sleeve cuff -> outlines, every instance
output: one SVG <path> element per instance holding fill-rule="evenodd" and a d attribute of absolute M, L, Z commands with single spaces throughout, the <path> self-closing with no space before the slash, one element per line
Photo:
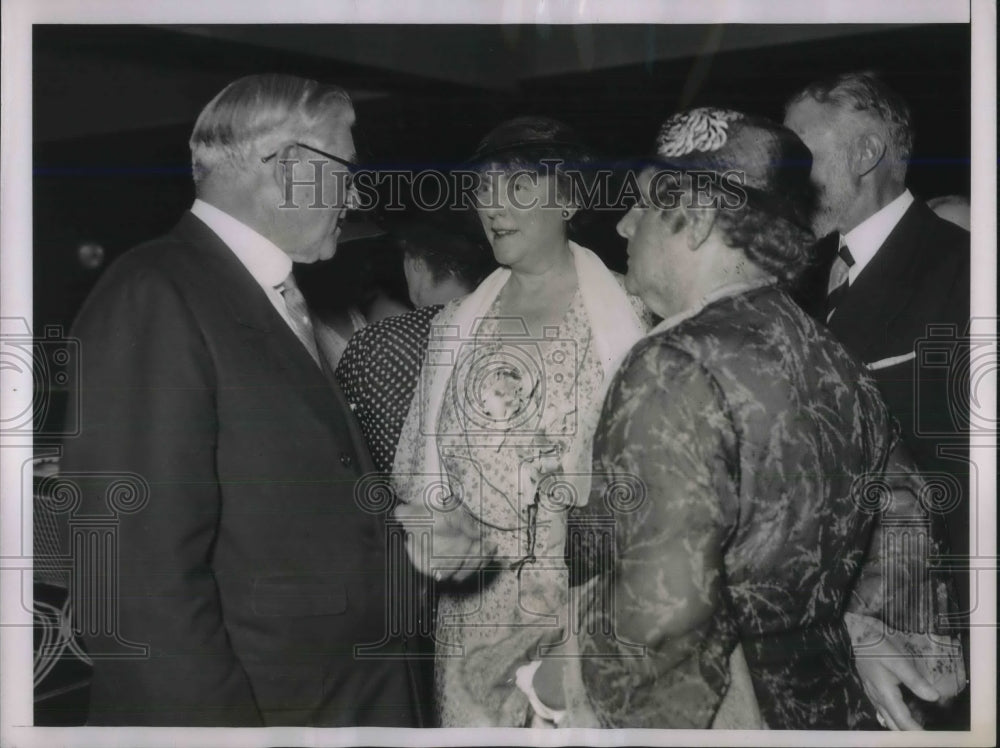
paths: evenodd
<path fill-rule="evenodd" d="M 565 710 L 553 710 L 541 702 L 535 691 L 533 682 L 534 676 L 541 664 L 541 660 L 534 660 L 518 668 L 516 672 L 516 686 L 524 693 L 536 715 L 545 720 L 558 725 L 566 714 Z"/>

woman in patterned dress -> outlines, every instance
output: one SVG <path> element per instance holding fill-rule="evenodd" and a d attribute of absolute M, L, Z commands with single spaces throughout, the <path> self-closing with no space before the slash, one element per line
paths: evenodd
<path fill-rule="evenodd" d="M 627 286 L 664 318 L 628 355 L 609 388 L 594 438 L 595 474 L 605 476 L 586 506 L 574 510 L 570 525 L 571 566 L 587 581 L 580 598 L 581 691 L 567 696 L 576 723 L 623 727 L 708 727 L 728 682 L 726 659 L 738 642 L 744 647 L 763 721 L 775 729 L 878 729 L 879 718 L 893 727 L 912 726 L 891 689 L 902 680 L 918 697 L 934 701 L 947 692 L 962 664 L 957 648 L 945 653 L 943 672 L 929 673 L 900 660 L 887 662 L 863 654 L 885 655 L 880 637 L 856 637 L 856 659 L 845 615 L 924 635 L 927 643 L 946 598 L 944 588 L 926 579 L 927 554 L 932 553 L 921 478 L 899 448 L 896 428 L 869 376 L 826 330 L 804 314 L 782 289 L 807 263 L 810 153 L 794 134 L 777 124 L 726 110 L 696 109 L 667 120 L 657 141 L 656 162 L 638 177 L 643 199 L 621 220 L 618 231 L 630 241 Z M 913 546 L 898 542 L 891 525 L 900 520 Z M 631 481 L 634 490 L 624 499 L 617 487 Z M 593 541 L 603 521 L 607 545 Z"/>
<path fill-rule="evenodd" d="M 503 123 L 482 141 L 473 159 L 480 181 L 475 207 L 500 268 L 466 299 L 448 304 L 434 321 L 440 334 L 431 338 L 423 376 L 402 432 L 393 470 L 396 493 L 403 503 L 397 514 L 415 534 L 407 548 L 416 566 L 439 581 L 440 598 L 436 632 L 436 694 L 442 726 L 523 726 L 530 722 L 529 700 L 515 685 L 516 671 L 538 656 L 540 646 L 557 641 L 566 622 L 567 573 L 563 556 L 566 508 L 574 496 L 587 495 L 591 438 L 606 381 L 627 350 L 645 332 L 641 302 L 625 293 L 620 282 L 593 253 L 568 240 L 568 224 L 576 212 L 566 170 L 586 160 L 586 150 L 567 125 L 540 117 L 523 117 Z M 547 158 L 563 161 L 555 170 Z"/>

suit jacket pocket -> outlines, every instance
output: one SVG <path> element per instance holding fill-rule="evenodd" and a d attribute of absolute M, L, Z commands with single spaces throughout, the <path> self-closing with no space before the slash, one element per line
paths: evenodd
<path fill-rule="evenodd" d="M 342 580 L 337 574 L 318 574 L 304 575 L 284 574 L 259 577 L 254 581 L 253 598 L 253 610 L 256 615 L 267 617 L 292 617 L 334 615 L 343 614 L 347 609 L 347 592 Z"/>

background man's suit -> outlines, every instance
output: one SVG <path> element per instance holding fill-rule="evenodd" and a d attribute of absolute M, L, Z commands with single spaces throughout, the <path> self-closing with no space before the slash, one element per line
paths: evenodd
<path fill-rule="evenodd" d="M 956 423 L 968 418 L 968 402 L 956 398 L 956 393 L 968 384 L 955 378 L 963 368 L 956 362 L 967 347 L 959 340 L 967 331 L 970 314 L 970 233 L 936 216 L 922 201 L 915 199 L 871 260 L 858 275 L 827 324 L 836 337 L 871 369 L 889 408 L 900 423 L 903 439 L 923 472 L 946 472 L 959 480 L 963 491 L 958 507 L 944 516 L 952 553 L 969 554 L 968 532 L 969 512 L 967 442 Z M 826 286 L 838 242 L 836 233 L 820 242 L 819 261 L 813 273 L 806 278 L 800 293 L 802 302 L 817 318 L 826 319 Z M 942 336 L 943 345 L 917 344 L 928 337 L 928 325 L 953 325 L 955 337 Z M 938 456 L 937 448 L 948 444 L 962 455 L 957 460 Z M 925 353 L 931 348 L 952 350 L 950 361 Z M 959 603 L 965 611 L 968 598 L 964 577 L 959 585 Z"/>
<path fill-rule="evenodd" d="M 197 218 L 188 213 L 170 234 L 132 250 L 109 269 L 81 311 L 73 333 L 82 340 L 82 435 L 66 442 L 61 472 L 126 471 L 140 475 L 150 486 L 149 504 L 134 514 L 122 516 L 118 528 L 120 633 L 127 639 L 151 644 L 146 660 L 96 660 L 90 723 L 188 725 L 413 725 L 412 696 L 403 660 L 356 660 L 353 646 L 378 642 L 384 633 L 386 564 L 383 517 L 361 511 L 353 498 L 356 479 L 373 468 L 357 426 L 330 374 L 320 369 L 237 257 Z M 83 510 L 100 514 L 104 501 L 101 480 L 84 484 Z"/>

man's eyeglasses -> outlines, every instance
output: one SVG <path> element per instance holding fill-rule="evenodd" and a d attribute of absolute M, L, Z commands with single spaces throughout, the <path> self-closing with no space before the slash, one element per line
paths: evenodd
<path fill-rule="evenodd" d="M 313 152 L 332 160 L 344 166 L 348 169 L 349 175 L 347 185 L 349 187 L 352 180 L 354 172 L 359 168 L 358 164 L 349 161 L 337 156 L 300 142 L 293 142 L 294 145 Z M 265 163 L 277 156 L 278 150 L 273 153 L 261 158 L 261 162 Z"/>

